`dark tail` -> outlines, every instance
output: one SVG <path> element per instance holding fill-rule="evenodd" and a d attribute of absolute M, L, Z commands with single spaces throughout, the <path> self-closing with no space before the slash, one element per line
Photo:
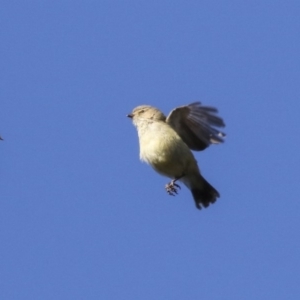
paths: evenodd
<path fill-rule="evenodd" d="M 219 199 L 220 195 L 216 189 L 212 186 L 201 176 L 202 183 L 202 187 L 196 188 L 191 189 L 192 194 L 197 208 L 200 209 L 203 207 L 207 207 L 211 204 L 215 203 L 218 197 Z"/>

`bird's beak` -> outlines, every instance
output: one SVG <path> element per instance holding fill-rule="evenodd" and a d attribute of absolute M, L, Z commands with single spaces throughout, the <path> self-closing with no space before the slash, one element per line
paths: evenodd
<path fill-rule="evenodd" d="M 133 118 L 133 114 L 128 114 L 127 117 L 129 118 Z"/>

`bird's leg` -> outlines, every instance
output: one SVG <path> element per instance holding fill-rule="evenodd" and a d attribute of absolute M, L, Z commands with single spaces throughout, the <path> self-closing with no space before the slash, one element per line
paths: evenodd
<path fill-rule="evenodd" d="M 184 176 L 184 174 L 172 180 L 170 183 L 166 184 L 165 188 L 168 194 L 174 196 L 178 193 L 177 188 L 181 189 L 181 187 L 177 184 L 175 182 L 180 179 Z"/>

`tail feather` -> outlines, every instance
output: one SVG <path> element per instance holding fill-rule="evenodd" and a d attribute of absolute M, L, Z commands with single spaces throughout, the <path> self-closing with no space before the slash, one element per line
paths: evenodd
<path fill-rule="evenodd" d="M 212 186 L 201 176 L 202 183 L 202 187 L 200 188 L 191 188 L 191 191 L 197 208 L 200 209 L 203 207 L 207 207 L 211 204 L 215 203 L 218 197 L 219 199 L 220 195 L 216 189 Z"/>

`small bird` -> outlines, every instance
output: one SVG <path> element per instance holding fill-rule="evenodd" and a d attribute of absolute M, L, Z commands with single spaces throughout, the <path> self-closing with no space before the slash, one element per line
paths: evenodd
<path fill-rule="evenodd" d="M 215 202 L 220 195 L 216 189 L 207 182 L 201 174 L 196 160 L 191 150 L 198 151 L 204 150 L 211 144 L 218 144 L 224 141 L 225 134 L 214 127 L 225 127 L 223 119 L 216 115 L 218 111 L 215 107 L 202 106 L 200 102 L 196 102 L 191 104 L 175 108 L 170 113 L 167 118 L 158 108 L 147 105 L 142 105 L 135 108 L 127 117 L 131 118 L 138 132 L 140 151 L 140 159 L 152 166 L 155 171 L 172 179 L 165 187 L 169 195 L 176 195 L 180 186 L 175 182 L 180 181 L 191 190 L 196 207 L 199 209 L 206 207 Z"/>

